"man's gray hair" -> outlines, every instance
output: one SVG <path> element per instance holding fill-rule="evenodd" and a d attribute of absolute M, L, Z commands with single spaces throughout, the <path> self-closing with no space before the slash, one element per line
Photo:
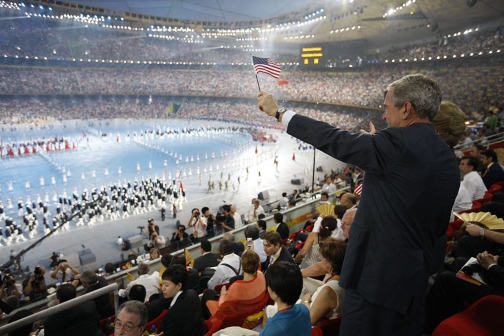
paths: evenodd
<path fill-rule="evenodd" d="M 150 269 L 149 266 L 146 262 L 141 262 L 138 266 L 137 271 L 139 275 L 149 274 L 148 273 Z"/>
<path fill-rule="evenodd" d="M 233 234 L 229 232 L 224 234 L 222 239 L 225 240 L 226 240 L 230 241 L 234 243 L 235 242 L 235 238 Z"/>
<path fill-rule="evenodd" d="M 97 274 L 93 271 L 91 270 L 87 270 L 82 273 L 80 277 L 81 282 L 91 285 L 93 285 L 97 283 L 98 282 L 98 278 Z"/>
<path fill-rule="evenodd" d="M 134 300 L 129 300 L 131 301 L 127 301 L 121 305 L 118 309 L 118 314 L 124 309 L 127 313 L 134 314 L 138 315 L 140 317 L 140 321 L 138 326 L 141 327 L 145 326 L 148 322 L 149 318 L 149 314 L 147 308 L 143 302 L 138 301 Z"/>
<path fill-rule="evenodd" d="M 397 107 L 401 107 L 406 102 L 410 102 L 413 106 L 417 113 L 418 117 L 422 118 L 428 118 L 431 122 L 439 111 L 442 98 L 441 90 L 438 84 L 433 80 L 421 74 L 410 74 L 392 83 L 388 86 L 388 90 L 393 90 L 393 94 L 391 98 L 396 108 Z"/>

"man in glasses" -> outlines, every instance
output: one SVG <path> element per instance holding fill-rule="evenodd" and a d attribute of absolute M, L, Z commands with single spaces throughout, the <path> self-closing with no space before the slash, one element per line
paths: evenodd
<path fill-rule="evenodd" d="M 119 312 L 116 318 L 114 326 L 114 336 L 139 336 L 143 335 L 144 330 L 149 318 L 147 309 L 145 305 L 141 302 L 132 300 L 124 303 L 119 307 Z"/>

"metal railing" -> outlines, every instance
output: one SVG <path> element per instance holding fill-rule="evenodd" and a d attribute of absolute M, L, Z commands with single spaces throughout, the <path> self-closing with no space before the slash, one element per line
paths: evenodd
<path fill-rule="evenodd" d="M 114 305 L 115 311 L 117 314 L 118 306 L 118 284 L 112 284 L 105 287 L 99 289 L 87 294 L 82 295 L 71 300 L 57 305 L 24 318 L 14 322 L 6 325 L 0 328 L 0 335 L 4 335 L 17 329 L 23 326 L 43 319 L 56 313 L 62 312 L 83 302 L 85 302 L 114 291 Z"/>

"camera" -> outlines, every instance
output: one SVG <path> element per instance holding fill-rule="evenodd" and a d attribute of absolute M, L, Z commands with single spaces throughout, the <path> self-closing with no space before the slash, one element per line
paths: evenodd
<path fill-rule="evenodd" d="M 144 226 L 138 226 L 137 229 L 141 229 L 141 230 L 145 228 Z"/>
<path fill-rule="evenodd" d="M 200 216 L 200 212 L 198 211 L 197 210 L 194 214 L 195 218 L 196 217 Z"/>
<path fill-rule="evenodd" d="M 36 266 L 34 270 L 34 272 L 35 280 L 38 281 L 44 280 L 44 276 L 42 275 L 42 271 L 40 266 Z"/>
<path fill-rule="evenodd" d="M 3 279 L 3 282 L 7 285 L 5 286 L 10 287 L 14 285 L 15 284 L 15 280 L 12 277 L 12 276 L 6 274 Z"/>

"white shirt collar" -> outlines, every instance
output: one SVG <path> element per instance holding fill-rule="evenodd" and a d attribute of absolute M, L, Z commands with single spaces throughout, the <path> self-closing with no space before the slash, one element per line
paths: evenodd
<path fill-rule="evenodd" d="M 178 291 L 176 295 L 173 298 L 169 307 L 170 308 L 175 304 L 177 299 L 180 295 L 182 292 L 183 291 Z"/>

